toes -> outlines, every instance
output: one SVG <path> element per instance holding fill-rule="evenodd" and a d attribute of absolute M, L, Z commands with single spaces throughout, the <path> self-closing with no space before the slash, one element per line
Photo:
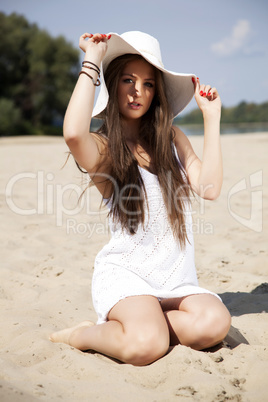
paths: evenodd
<path fill-rule="evenodd" d="M 71 334 L 76 330 L 82 327 L 88 327 L 96 325 L 93 322 L 89 321 L 84 321 L 82 322 L 76 326 L 59 331 L 53 333 L 49 336 L 49 340 L 52 342 L 57 343 L 64 343 L 69 344 L 69 339 Z"/>

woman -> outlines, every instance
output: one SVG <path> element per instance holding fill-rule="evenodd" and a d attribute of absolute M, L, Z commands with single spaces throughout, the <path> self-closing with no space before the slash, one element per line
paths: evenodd
<path fill-rule="evenodd" d="M 85 60 L 67 110 L 64 122 L 64 137 L 78 165 L 85 169 L 102 195 L 109 209 L 111 239 L 97 255 L 92 283 L 92 294 L 94 306 L 98 315 L 97 326 L 88 321 L 51 335 L 50 339 L 55 342 L 63 342 L 82 350 L 91 349 L 133 365 L 146 365 L 165 355 L 170 345 L 182 344 L 199 350 L 216 345 L 226 336 L 230 327 L 230 314 L 217 295 L 198 286 L 194 260 L 193 238 L 191 229 L 190 196 L 191 190 L 206 199 L 214 199 L 219 195 L 222 183 L 222 166 L 219 131 L 221 104 L 217 90 L 207 85 L 202 85 L 194 75 L 173 73 L 165 69 L 162 63 L 159 45 L 155 38 L 140 32 L 128 32 L 122 35 L 83 34 L 80 39 L 80 47 L 85 53 Z M 172 120 L 189 102 L 194 94 L 204 119 L 204 148 L 202 161 L 196 156 L 188 139 L 178 127 L 172 127 Z M 98 133 L 89 133 L 91 116 L 103 117 L 103 125 Z M 99 85 L 99 75 L 103 83 L 93 112 L 95 86 Z"/>

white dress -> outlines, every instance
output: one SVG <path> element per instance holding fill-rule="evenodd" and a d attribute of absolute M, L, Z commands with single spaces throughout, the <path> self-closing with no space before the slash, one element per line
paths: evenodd
<path fill-rule="evenodd" d="M 181 249 L 178 241 L 174 238 L 163 199 L 157 176 L 140 167 L 139 168 L 146 189 L 149 208 L 149 215 L 145 204 L 145 226 L 140 225 L 136 234 L 132 235 L 122 230 L 120 224 L 114 224 L 110 221 L 111 239 L 96 256 L 92 284 L 92 294 L 93 304 L 98 317 L 97 324 L 104 323 L 111 308 L 119 301 L 129 296 L 146 295 L 152 295 L 159 299 L 179 297 L 196 294 L 208 293 L 219 297 L 211 292 L 198 286 L 194 257 L 194 243 L 192 229 L 191 207 L 189 202 L 186 214 L 186 225 L 189 242 L 186 241 L 186 249 Z"/>

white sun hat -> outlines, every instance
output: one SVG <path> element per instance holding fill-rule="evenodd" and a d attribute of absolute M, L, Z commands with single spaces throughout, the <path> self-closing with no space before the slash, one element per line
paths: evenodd
<path fill-rule="evenodd" d="M 131 31 L 120 35 L 116 33 L 108 33 L 112 36 L 107 42 L 107 51 L 101 64 L 101 80 L 102 84 L 100 90 L 93 112 L 93 117 L 100 117 L 99 115 L 104 111 L 107 105 L 109 96 L 104 78 L 104 74 L 111 61 L 124 54 L 136 54 L 140 55 L 151 64 L 163 72 L 163 76 L 165 85 L 167 98 L 174 118 L 176 116 L 188 105 L 194 94 L 194 85 L 192 81 L 192 77 L 196 80 L 196 76 L 192 74 L 175 73 L 164 68 L 162 60 L 159 42 L 152 36 L 139 31 Z"/>

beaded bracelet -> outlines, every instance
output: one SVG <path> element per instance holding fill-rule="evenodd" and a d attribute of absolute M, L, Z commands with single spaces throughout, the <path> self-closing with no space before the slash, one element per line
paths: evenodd
<path fill-rule="evenodd" d="M 93 65 L 98 71 L 98 74 L 100 74 L 100 68 L 95 64 L 89 61 L 83 61 L 82 64 L 83 67 L 86 63 L 89 64 Z"/>
<path fill-rule="evenodd" d="M 92 81 L 94 86 L 98 86 L 100 85 L 100 81 L 98 78 L 96 82 L 91 75 L 84 71 L 82 71 L 79 73 L 79 77 L 81 74 L 84 74 L 88 76 Z"/>

